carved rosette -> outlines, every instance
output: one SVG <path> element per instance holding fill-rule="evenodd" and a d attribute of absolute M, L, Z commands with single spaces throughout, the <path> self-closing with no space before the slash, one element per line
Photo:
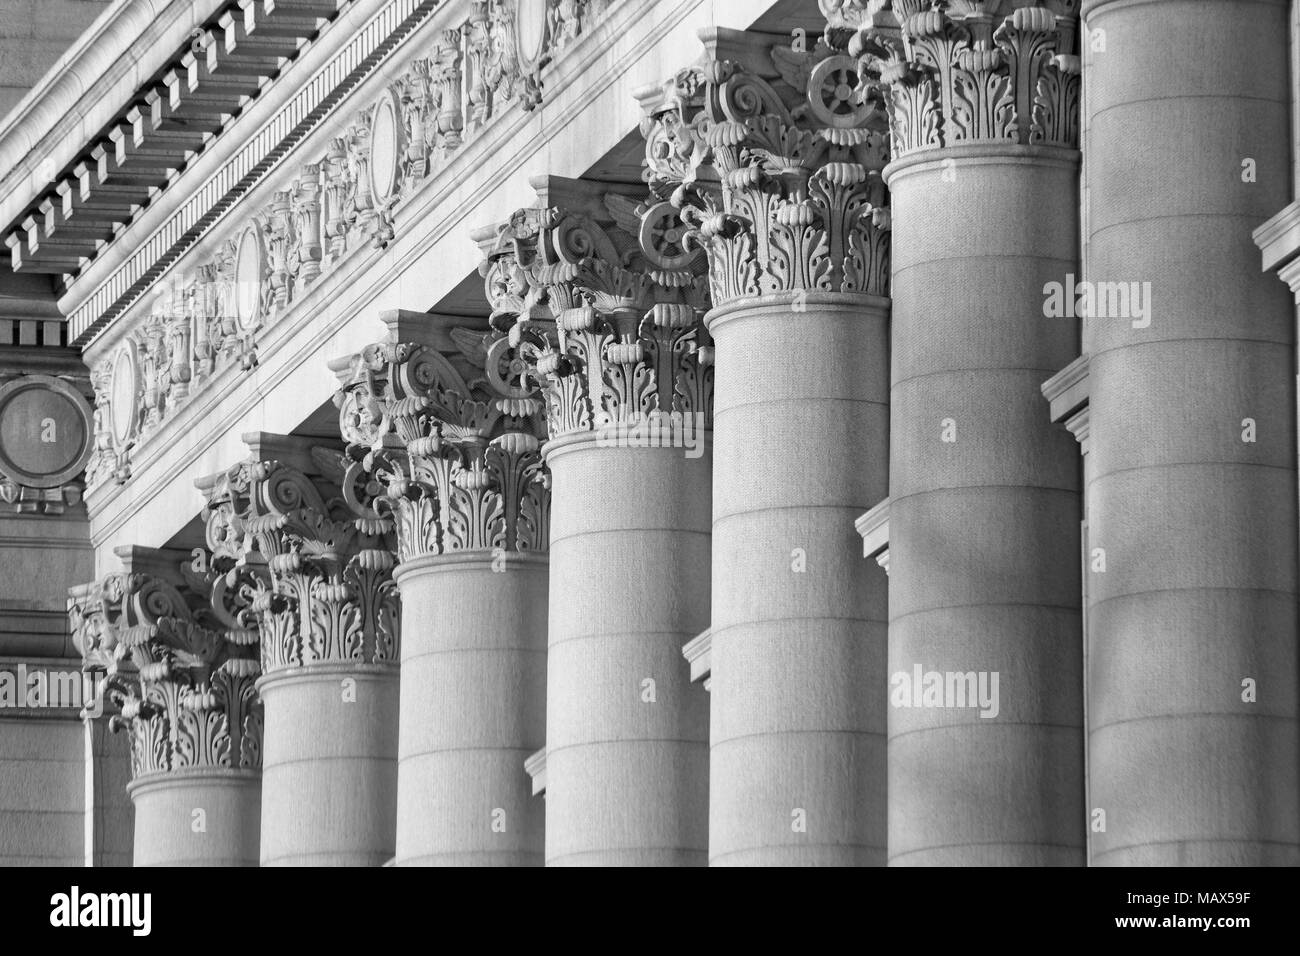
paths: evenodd
<path fill-rule="evenodd" d="M 542 403 L 534 390 L 520 383 L 505 340 L 465 328 L 455 328 L 450 335 L 458 348 L 445 353 L 429 345 L 377 343 L 353 358 L 344 387 L 336 394 L 342 431 L 351 453 L 385 490 L 375 500 L 375 509 L 391 518 L 396 529 L 398 556 L 404 562 L 419 556 L 471 551 L 540 553 L 547 551 L 549 531 L 549 474 L 541 458 Z"/>
<path fill-rule="evenodd" d="M 213 587 L 214 575 L 178 565 L 175 584 L 152 574 L 127 571 L 114 573 L 70 591 L 69 614 L 74 641 L 83 654 L 83 669 L 102 680 L 101 689 L 113 714 L 109 726 L 130 734 L 133 780 L 174 771 L 203 769 L 249 771 L 261 770 L 263 715 L 255 684 L 260 671 L 257 658 L 258 631 L 241 626 L 222 586 Z"/>
<path fill-rule="evenodd" d="M 649 102 L 642 130 L 646 140 L 646 177 L 653 195 L 679 209 L 687 228 L 685 243 L 707 249 L 714 306 L 721 306 L 742 298 L 785 293 L 844 292 L 888 296 L 889 258 L 889 214 L 886 189 L 880 174 L 887 160 L 888 120 L 874 102 L 859 99 L 858 62 L 845 51 L 848 31 L 831 31 L 810 50 L 779 46 L 767 51 L 768 76 L 754 71 L 755 54 L 745 50 L 744 61 L 715 58 L 679 73 L 664 85 L 658 100 Z"/>
<path fill-rule="evenodd" d="M 519 210 L 498 232 L 481 267 L 497 333 L 505 333 L 517 375 L 540 386 L 545 399 L 548 437 L 614 428 L 712 429 L 712 345 L 701 319 L 709 304 L 704 259 L 685 244 L 686 226 L 669 203 L 641 204 L 611 192 L 591 212 L 557 207 Z"/>
<path fill-rule="evenodd" d="M 241 618 L 260 631 L 263 671 L 267 674 L 322 663 L 396 666 L 399 659 L 400 600 L 391 573 L 394 563 L 392 522 L 377 515 L 369 503 L 376 489 L 356 464 L 337 452 L 315 449 L 319 472 L 311 475 L 279 461 L 246 461 L 223 473 L 204 489 L 208 498 L 204 513 L 208 543 L 218 567 L 226 569 L 227 587 L 241 595 L 247 609 Z"/>
<path fill-rule="evenodd" d="M 1029 4 L 1010 0 L 950 0 L 940 3 L 900 0 L 869 7 L 859 0 L 850 0 L 838 7 L 823 0 L 832 29 L 853 33 L 848 48 L 858 58 L 861 83 L 858 95 L 865 101 L 880 97 L 889 112 L 894 158 L 919 150 L 987 142 L 1078 148 L 1081 65 L 1077 50 L 1078 0 L 1048 0 Z"/>

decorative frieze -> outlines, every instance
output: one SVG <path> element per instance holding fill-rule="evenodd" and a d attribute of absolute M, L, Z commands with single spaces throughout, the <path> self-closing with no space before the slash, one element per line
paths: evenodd
<path fill-rule="evenodd" d="M 384 248 L 396 238 L 395 217 L 400 207 L 491 121 L 516 103 L 529 110 L 541 100 L 540 71 L 552 54 L 577 37 L 605 5 L 584 0 L 473 0 L 462 26 L 435 32 L 429 45 L 369 103 L 345 122 L 322 154 L 299 166 L 297 176 L 246 217 L 207 260 L 188 270 L 180 269 L 156 289 L 151 307 L 113 351 L 95 363 L 97 416 L 100 420 L 95 455 L 88 469 L 88 486 L 129 480 L 131 452 L 200 392 L 209 379 L 231 366 L 248 372 L 258 364 L 258 341 L 315 283 L 349 253 L 363 247 Z"/>
<path fill-rule="evenodd" d="M 513 366 L 522 378 L 541 387 L 546 403 L 548 437 L 613 428 L 711 429 L 713 373 L 711 344 L 701 320 L 709 305 L 703 256 L 684 245 L 685 225 L 670 203 L 642 204 L 614 191 L 580 190 L 569 202 L 520 210 L 509 221 L 484 237 L 485 260 L 481 267 L 495 331 L 506 334 Z"/>
<path fill-rule="evenodd" d="M 448 327 L 444 347 L 412 342 L 378 342 L 337 366 L 344 386 L 336 395 L 342 433 L 354 455 L 384 489 L 373 501 L 377 512 L 391 517 L 396 529 L 398 555 L 402 562 L 423 555 L 479 550 L 501 555 L 507 552 L 545 552 L 549 541 L 549 475 L 539 452 L 543 432 L 541 397 L 520 377 L 506 340 L 460 324 Z"/>
<path fill-rule="evenodd" d="M 205 236 L 226 210 L 262 182 L 279 157 L 295 147 L 333 113 L 333 105 L 372 73 L 407 36 L 448 5 L 432 0 L 384 0 L 371 9 L 343 13 L 351 37 L 310 77 L 302 77 L 277 111 L 195 191 L 196 201 L 184 203 L 68 316 L 69 339 L 80 345 L 147 295 L 159 273 Z M 450 32 L 456 36 L 456 56 L 467 57 L 466 28 L 485 10 L 489 57 L 502 59 L 508 68 L 500 71 L 502 81 L 532 92 L 532 102 L 540 95 L 542 67 L 605 14 L 608 0 L 466 0 L 459 5 L 471 14 Z M 165 85 L 149 92 L 155 112 L 171 113 L 177 100 L 197 91 L 202 99 L 214 95 L 199 111 L 221 115 L 221 101 L 233 95 L 222 63 L 224 44 L 208 43 L 204 50 L 191 51 L 164 77 Z M 72 197 L 98 185 L 99 157 L 93 154 L 55 187 L 67 209 L 77 206 Z M 40 235 L 35 213 L 9 239 L 26 254 L 29 235 Z M 441 97 L 444 104 L 458 103 L 467 93 L 457 69 L 454 87 Z M 64 262 L 48 257 L 45 263 L 76 271 L 85 258 L 63 256 Z M 250 95 L 258 91 L 257 77 L 238 73 L 237 87 L 251 80 Z M 254 55 L 258 68 L 277 63 L 277 56 Z M 182 142 L 173 130 L 164 133 L 168 151 Z M 211 79 L 219 89 L 206 95 L 199 89 Z M 267 2 L 273 19 L 284 5 Z M 515 55 L 509 55 L 510 35 L 514 37 Z M 133 130 L 148 129 L 137 118 Z M 282 46 L 287 38 L 280 35 L 273 45 Z M 503 29 L 507 21 L 517 25 L 513 31 Z M 508 100 L 501 95 L 495 99 L 504 107 Z M 229 105 L 237 105 L 240 97 L 236 92 Z M 251 41 L 259 49 L 266 40 Z M 39 210 L 43 221 L 48 203 Z M 222 56 L 212 56 L 222 46 Z"/>
<path fill-rule="evenodd" d="M 314 448 L 311 466 L 255 457 L 198 483 L 207 500 L 203 513 L 208 543 L 218 567 L 225 568 L 228 582 L 248 603 L 246 619 L 255 620 L 261 635 L 262 669 L 266 673 L 321 663 L 396 665 L 399 658 L 399 598 L 391 574 L 394 563 L 393 522 L 378 515 L 371 505 L 376 488 L 356 463 L 337 451 Z"/>
<path fill-rule="evenodd" d="M 889 210 L 881 172 L 888 158 L 888 125 L 883 109 L 858 97 L 858 62 L 844 49 L 848 31 L 830 31 L 809 50 L 799 45 L 766 47 L 758 37 L 719 30 L 702 64 L 683 70 L 644 97 L 647 180 L 654 198 L 677 209 L 687 228 L 681 240 L 685 248 L 700 246 L 708 251 L 713 303 L 717 307 L 741 298 L 784 293 L 845 292 L 887 295 L 889 271 Z"/>
<path fill-rule="evenodd" d="M 1002 0 L 929 2 L 897 0 L 891 3 L 821 0 L 832 34 L 852 35 L 847 48 L 858 60 L 861 81 L 855 94 L 861 102 L 882 99 L 889 113 L 894 157 L 920 150 L 993 142 L 1078 148 L 1081 65 L 1077 50 L 1078 0 L 1051 0 L 1030 4 Z"/>
<path fill-rule="evenodd" d="M 112 573 L 70 591 L 69 616 L 74 642 L 83 655 L 84 669 L 98 678 L 112 713 L 110 727 L 130 734 L 133 779 L 170 771 L 200 769 L 261 770 L 263 712 L 254 686 L 260 670 L 257 659 L 258 633 L 242 620 L 238 594 L 228 591 L 210 567 L 203 552 L 198 550 L 187 562 L 175 561 L 154 573 L 132 569 Z"/>

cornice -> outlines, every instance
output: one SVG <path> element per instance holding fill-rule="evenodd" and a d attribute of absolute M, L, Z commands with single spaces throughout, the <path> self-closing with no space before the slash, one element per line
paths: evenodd
<path fill-rule="evenodd" d="M 134 96 L 143 81 L 163 68 L 195 27 L 213 18 L 229 0 L 118 0 L 80 36 L 12 110 L 0 132 L 0 169 L 5 171 L 0 182 L 0 220 L 8 224 L 49 186 L 54 173 L 71 161 L 89 137 L 105 126 L 122 104 Z"/>
<path fill-rule="evenodd" d="M 69 315 L 72 339 L 86 343 L 106 321 L 124 313 L 251 188 L 276 168 L 339 101 L 421 25 L 442 24 L 437 32 L 456 36 L 451 44 L 460 54 L 430 43 L 430 55 L 415 62 L 415 72 L 394 89 L 395 112 L 405 123 L 405 135 L 428 139 L 429 155 L 415 156 L 399 128 L 396 135 L 394 163 L 405 179 L 401 199 L 441 159 L 460 146 L 462 128 L 467 135 L 514 100 L 529 111 L 541 102 L 541 72 L 559 52 L 575 45 L 593 18 L 605 15 L 605 0 L 543 0 L 518 6 L 518 0 L 467 0 L 437 7 L 437 0 L 388 0 L 386 8 L 362 26 L 360 5 L 339 19 L 332 35 L 350 38 L 309 81 L 286 88 L 292 96 L 261 129 L 236 140 L 245 144 L 148 237 L 141 232 L 128 246 L 135 251 L 119 262 L 112 254 L 95 291 L 78 303 L 66 295 L 59 304 Z M 392 209 L 400 197 L 377 196 L 369 205 L 377 218 L 372 231 L 382 245 L 393 234 Z M 537 49 L 526 55 L 521 46 L 528 30 L 542 38 Z M 456 105 L 448 108 L 424 105 L 428 97 Z M 262 99 L 274 99 L 275 83 Z"/>
<path fill-rule="evenodd" d="M 299 54 L 324 33 L 348 0 L 233 0 L 174 49 L 165 70 L 148 78 L 116 111 L 106 128 L 89 131 L 79 154 L 54 177 L 54 168 L 45 194 L 5 236 L 14 270 L 23 273 L 52 273 L 75 285 L 87 270 L 93 276 L 129 255 L 133 261 L 156 244 L 144 241 L 141 228 L 132 228 L 144 206 L 175 208 L 171 185 L 181 179 L 187 165 L 208 166 L 203 155 L 214 145 L 219 155 L 249 155 L 249 145 L 224 135 L 243 110 L 281 77 L 280 90 L 294 90 Z M 257 170 L 241 166 L 221 184 L 226 187 L 239 178 Z M 59 301 L 61 311 L 72 312 L 66 290 Z M 71 339 L 81 338 L 74 314 Z M 265 132 L 258 137 L 257 147 L 269 146 Z M 178 238 L 175 232 L 163 237 L 167 242 Z M 300 88 L 293 99 L 303 99 Z"/>
<path fill-rule="evenodd" d="M 227 147 L 215 168 L 211 159 L 202 167 L 209 171 L 202 184 L 182 191 L 175 182 L 168 191 L 185 199 L 144 236 L 152 215 L 136 225 L 87 269 L 74 289 L 60 300 L 60 307 L 68 316 L 69 342 L 85 345 L 143 295 L 171 264 L 226 215 L 245 194 L 292 154 L 293 148 L 333 112 L 343 96 L 362 81 L 436 9 L 438 0 L 386 0 L 385 7 L 362 21 L 369 8 L 356 4 L 330 25 L 329 38 L 343 41 L 306 81 L 299 77 L 314 61 L 301 59 L 259 98 L 273 103 L 280 99 L 271 90 L 289 95 L 268 117 L 266 106 L 236 120 L 221 136 Z"/>

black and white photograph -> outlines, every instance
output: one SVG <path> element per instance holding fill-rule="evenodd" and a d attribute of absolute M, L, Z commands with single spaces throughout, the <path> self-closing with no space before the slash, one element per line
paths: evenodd
<path fill-rule="evenodd" d="M 863 868 L 840 884 L 847 909 L 799 937 L 810 950 L 830 948 L 857 911 L 969 940 L 971 913 L 1008 937 L 1204 938 L 1226 948 L 1285 927 L 1285 872 L 1300 865 L 1300 367 L 1300 0 L 0 0 L 0 886 L 5 925 L 91 944 L 141 938 L 203 944 L 206 898 L 313 899 L 300 931 L 340 943 L 326 898 L 391 915 L 393 933 L 423 925 L 433 897 L 476 935 L 535 922 L 520 905 L 471 916 L 454 893 L 516 895 L 500 878 L 360 874 L 364 868 Z M 585 902 L 614 932 L 654 926 L 702 941 L 729 929 L 717 883 L 671 881 L 637 891 L 654 913 L 604 907 L 598 885 Z M 740 884 L 752 931 L 787 919 Z M 528 893 L 587 891 L 544 879 L 517 886 Z M 779 877 L 764 892 L 820 893 Z"/>

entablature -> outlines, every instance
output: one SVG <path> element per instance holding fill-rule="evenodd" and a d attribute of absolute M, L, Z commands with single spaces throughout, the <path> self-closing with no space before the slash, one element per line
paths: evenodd
<path fill-rule="evenodd" d="M 239 434 L 260 429 L 296 433 L 308 417 L 321 415 L 338 382 L 330 374 L 328 360 L 361 350 L 381 335 L 374 319 L 387 308 L 446 309 L 459 314 L 483 314 L 482 294 L 467 280 L 478 264 L 471 226 L 504 219 L 529 198 L 521 186 L 540 167 L 566 177 L 599 167 L 604 180 L 643 193 L 634 143 L 637 116 L 632 90 L 667 72 L 686 38 L 720 24 L 748 24 L 755 16 L 753 5 L 740 0 L 693 0 L 672 10 L 668 19 L 633 0 L 609 2 L 591 32 L 584 30 L 554 58 L 546 72 L 543 108 L 530 112 L 513 106 L 472 130 L 467 111 L 461 145 L 391 208 L 393 235 L 382 249 L 353 225 L 344 253 L 328 262 L 323 248 L 319 275 L 289 284 L 287 302 L 264 311 L 251 341 L 231 331 L 233 305 L 200 319 L 226 345 L 216 356 L 216 369 L 209 375 L 202 363 L 213 359 L 200 348 L 178 350 L 185 362 L 168 361 L 185 336 L 197 337 L 196 304 L 214 301 L 203 295 L 186 295 L 187 284 L 163 281 L 157 293 L 135 307 L 142 323 L 117 321 L 91 345 L 85 356 L 98 376 L 101 430 L 113 456 L 125 450 L 125 485 L 112 476 L 117 465 L 111 458 L 88 489 L 92 542 L 100 556 L 124 541 L 166 544 L 176 532 L 176 519 L 191 514 L 193 475 L 212 471 L 239 453 Z M 255 211 L 229 233 L 216 229 L 198 242 L 172 272 L 190 282 L 214 280 L 196 269 L 255 226 L 256 210 L 271 210 L 277 193 L 297 194 L 298 162 L 284 163 L 240 205 Z M 435 16 L 422 27 L 339 108 L 340 122 L 374 105 L 408 71 L 413 53 L 424 42 L 433 43 L 445 22 Z M 338 127 L 327 123 L 304 139 L 291 158 L 308 160 L 325 156 L 339 136 Z M 113 405 L 127 408 L 116 444 L 108 433 Z M 247 303 L 266 301 L 269 271 L 254 270 L 267 284 L 257 296 L 247 295 Z M 241 286 L 227 278 L 223 301 Z M 317 195 L 327 224 L 328 199 Z M 446 16 L 460 7 L 438 8 Z"/>
<path fill-rule="evenodd" d="M 257 367 L 264 345 L 302 316 L 286 318 L 324 276 L 379 258 L 395 238 L 401 216 L 415 194 L 444 185 L 460 153 L 502 114 L 540 102 L 540 64 L 577 37 L 596 4 L 523 3 L 516 8 L 506 0 L 477 0 L 441 7 L 402 48 L 334 110 L 333 122 L 318 126 L 256 188 L 219 227 L 195 239 L 189 252 L 150 284 L 150 295 L 134 304 L 86 347 L 86 360 L 92 369 L 104 451 L 88 467 L 88 485 L 130 479 L 132 453 L 212 381 L 236 377 Z M 87 302 L 94 313 L 105 316 L 106 302 Z"/>

